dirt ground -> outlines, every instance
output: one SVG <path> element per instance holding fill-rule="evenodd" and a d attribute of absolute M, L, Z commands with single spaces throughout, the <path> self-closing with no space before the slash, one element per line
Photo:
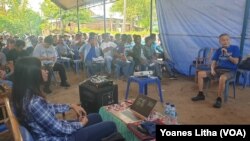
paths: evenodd
<path fill-rule="evenodd" d="M 237 86 L 236 91 L 236 99 L 230 97 L 226 103 L 223 102 L 222 108 L 218 109 L 213 108 L 212 106 L 216 98 L 217 82 L 213 83 L 206 94 L 206 101 L 192 102 L 191 97 L 195 96 L 198 90 L 193 78 L 190 78 L 183 76 L 178 75 L 178 80 L 169 80 L 166 75 L 162 81 L 162 91 L 164 99 L 164 103 L 168 102 L 173 103 L 176 107 L 177 112 L 178 116 L 178 122 L 181 124 L 225 124 L 229 125 L 238 124 L 250 124 L 250 111 L 249 113 L 250 105 L 250 86 L 242 90 L 242 86 Z M 79 94 L 79 83 L 86 79 L 83 72 L 78 75 L 71 71 L 67 72 L 68 79 L 72 87 L 64 88 L 54 84 L 51 88 L 53 92 L 47 96 L 48 101 L 55 103 L 80 103 Z M 151 84 L 148 88 L 148 92 L 149 96 L 153 98 L 158 100 L 155 110 L 163 113 L 164 108 L 160 101 L 158 94 L 158 90 L 156 85 Z M 125 81 L 119 80 L 114 82 L 118 84 L 118 92 L 119 102 L 123 101 L 125 96 L 126 87 L 127 85 Z M 135 98 L 138 94 L 139 91 L 137 83 L 131 83 L 129 98 Z M 0 135 L 0 140 L 11 141 L 11 135 L 9 134 Z M 66 119 L 75 119 L 75 115 L 72 111 L 66 114 Z M 230 88 L 230 96 L 232 97 L 232 88 Z M 59 81 L 59 78 L 56 79 Z"/>
<path fill-rule="evenodd" d="M 232 87 L 230 87 L 230 96 L 232 96 L 228 98 L 227 104 L 223 102 L 222 108 L 218 109 L 213 108 L 212 106 L 215 101 L 217 93 L 217 82 L 212 83 L 209 89 L 206 94 L 206 100 L 204 101 L 195 102 L 191 101 L 191 97 L 195 96 L 197 94 L 198 90 L 197 86 L 193 78 L 189 78 L 184 76 L 179 75 L 177 80 L 169 80 L 166 75 L 162 81 L 162 89 L 164 100 L 164 102 L 169 102 L 175 104 L 178 115 L 178 122 L 181 124 L 230 124 L 228 125 L 237 124 L 250 124 L 250 111 L 249 113 L 250 105 L 250 98 L 249 87 L 243 89 L 242 86 L 237 86 L 236 91 L 236 99 L 232 98 L 233 93 L 232 91 Z M 52 86 L 53 93 L 47 96 L 48 100 L 52 102 L 61 103 L 80 103 L 79 97 L 79 93 L 78 84 L 85 79 L 84 74 L 76 75 L 74 72 L 70 71 L 67 73 L 68 77 L 71 87 L 66 89 L 59 86 Z M 158 100 L 157 106 L 154 108 L 158 111 L 163 112 L 163 104 L 161 104 L 156 85 L 152 84 L 149 88 L 148 92 L 149 96 Z M 123 101 L 125 96 L 126 87 L 127 85 L 125 81 L 119 80 L 115 81 L 118 85 L 118 92 L 119 102 Z M 137 83 L 131 83 L 129 98 L 135 98 L 138 94 L 139 91 Z M 73 116 L 71 113 L 67 118 Z"/>

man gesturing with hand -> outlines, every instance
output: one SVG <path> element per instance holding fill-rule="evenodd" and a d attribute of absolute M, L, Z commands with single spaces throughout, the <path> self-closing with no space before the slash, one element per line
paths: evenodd
<path fill-rule="evenodd" d="M 213 79 L 217 79 L 219 80 L 219 84 L 218 89 L 216 102 L 214 103 L 213 107 L 218 108 L 222 107 L 221 106 L 222 102 L 221 96 L 224 91 L 225 87 L 225 81 L 231 78 L 235 75 L 240 56 L 240 52 L 239 47 L 232 45 L 230 45 L 230 36 L 227 34 L 221 34 L 219 37 L 219 42 L 221 46 L 214 54 L 212 59 L 211 70 L 210 72 L 204 71 L 199 71 L 198 74 L 198 83 L 199 91 L 198 95 L 194 97 L 190 100 L 195 101 L 205 100 L 205 97 L 203 93 L 203 79 L 207 77 L 209 77 Z"/>

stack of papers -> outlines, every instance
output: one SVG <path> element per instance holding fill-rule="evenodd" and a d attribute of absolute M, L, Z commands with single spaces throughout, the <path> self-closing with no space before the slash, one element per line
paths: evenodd
<path fill-rule="evenodd" d="M 104 63 L 104 58 L 102 56 L 98 56 L 100 57 L 94 58 L 92 59 L 94 63 Z"/>

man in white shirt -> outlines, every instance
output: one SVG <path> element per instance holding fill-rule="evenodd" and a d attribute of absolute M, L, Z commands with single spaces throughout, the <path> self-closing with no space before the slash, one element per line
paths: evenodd
<path fill-rule="evenodd" d="M 111 76 L 111 70 L 112 72 L 111 68 L 114 54 L 114 49 L 118 46 L 115 43 L 110 41 L 110 37 L 109 34 L 104 34 L 104 38 L 103 36 L 104 41 L 101 44 L 100 48 L 101 48 L 104 55 L 104 58 L 106 67 L 106 71 L 108 74 L 108 76 Z"/>
<path fill-rule="evenodd" d="M 55 48 L 52 47 L 53 39 L 51 35 L 50 35 L 46 37 L 45 36 L 44 43 L 41 43 L 36 46 L 33 52 L 33 56 L 36 57 L 38 57 L 41 61 L 43 66 L 45 66 L 50 72 L 49 73 L 48 81 L 46 83 L 45 81 L 44 89 L 43 89 L 46 94 L 47 92 L 47 94 L 52 92 L 49 88 L 51 80 L 51 74 L 54 73 L 50 71 L 57 71 L 58 71 L 61 79 L 61 86 L 64 87 L 68 87 L 70 86 L 67 81 L 67 78 L 64 66 L 61 64 L 56 62 L 57 57 Z"/>

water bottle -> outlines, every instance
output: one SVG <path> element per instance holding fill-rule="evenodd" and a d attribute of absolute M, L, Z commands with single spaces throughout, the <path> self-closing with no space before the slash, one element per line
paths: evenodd
<path fill-rule="evenodd" d="M 164 106 L 165 109 L 164 110 L 165 115 L 164 118 L 164 123 L 167 125 L 171 124 L 170 116 L 171 104 L 170 103 L 166 103 Z"/>
<path fill-rule="evenodd" d="M 174 104 L 172 104 L 171 107 L 170 112 L 170 116 L 171 124 L 177 124 L 177 114 L 176 109 Z"/>
<path fill-rule="evenodd" d="M 165 106 L 165 111 L 164 111 L 166 116 L 170 116 L 171 103 L 170 105 L 170 103 L 166 103 Z"/>

